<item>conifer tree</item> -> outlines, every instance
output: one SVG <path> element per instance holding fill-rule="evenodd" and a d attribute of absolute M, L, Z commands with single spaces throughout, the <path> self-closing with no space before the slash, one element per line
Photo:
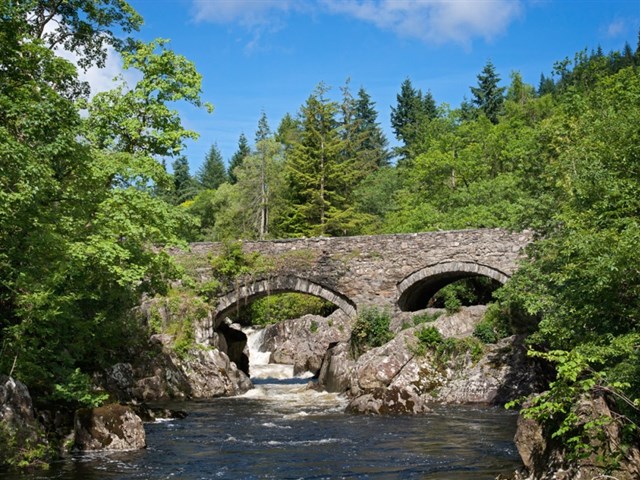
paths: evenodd
<path fill-rule="evenodd" d="M 180 155 L 172 164 L 175 191 L 174 196 L 174 203 L 179 204 L 191 199 L 198 193 L 198 186 L 195 180 L 190 174 L 188 161 L 186 157 Z"/>
<path fill-rule="evenodd" d="M 282 119 L 275 133 L 275 138 L 282 146 L 285 153 L 289 152 L 295 143 L 299 140 L 300 124 L 298 120 L 294 118 L 287 112 Z"/>
<path fill-rule="evenodd" d="M 371 159 L 373 164 L 378 167 L 389 166 L 389 153 L 387 149 L 388 142 L 377 120 L 378 113 L 375 109 L 375 104 L 371 99 L 365 89 L 361 87 L 358 92 L 357 98 L 355 101 L 355 118 L 357 122 L 358 131 L 365 135 L 362 141 L 362 150 L 363 154 Z"/>
<path fill-rule="evenodd" d="M 489 59 L 481 73 L 477 76 L 478 82 L 478 87 L 471 87 L 471 91 L 473 95 L 473 102 L 486 116 L 493 124 L 497 124 L 499 117 L 503 110 L 505 87 L 499 87 L 500 78 L 496 71 L 494 66 Z"/>
<path fill-rule="evenodd" d="M 231 158 L 228 166 L 227 173 L 229 183 L 234 184 L 237 182 L 237 177 L 235 171 L 251 153 L 251 150 L 249 146 L 248 141 L 244 133 L 241 133 L 238 142 L 238 148 Z"/>
<path fill-rule="evenodd" d="M 327 88 L 322 82 L 316 89 L 301 109 L 300 118 L 301 127 L 300 140 L 294 146 L 287 160 L 286 169 L 289 192 L 289 210 L 286 216 L 284 228 L 287 234 L 299 236 L 339 235 L 349 228 L 349 216 L 352 212 L 344 206 L 345 198 L 341 195 L 342 183 L 347 176 L 343 170 L 345 163 L 341 162 L 341 155 L 344 149 L 344 142 L 340 134 L 340 125 L 336 118 L 339 108 L 337 103 L 326 98 Z"/>
<path fill-rule="evenodd" d="M 216 144 L 214 143 L 207 154 L 204 162 L 197 174 L 197 180 L 202 188 L 214 190 L 227 181 L 227 175 L 222 156 Z"/>

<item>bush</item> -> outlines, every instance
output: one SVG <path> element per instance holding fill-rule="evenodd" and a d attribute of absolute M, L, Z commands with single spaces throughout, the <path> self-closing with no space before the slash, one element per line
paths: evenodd
<path fill-rule="evenodd" d="M 489 305 L 482 321 L 474 329 L 473 335 L 484 343 L 495 343 L 499 340 L 508 336 L 513 333 L 507 311 L 498 303 L 494 303 Z"/>
<path fill-rule="evenodd" d="M 416 331 L 415 334 L 418 339 L 420 344 L 428 348 L 431 348 L 443 342 L 443 338 L 440 332 L 434 327 L 430 326 Z"/>
<path fill-rule="evenodd" d="M 353 328 L 350 341 L 353 354 L 356 358 L 369 349 L 384 345 L 393 338 L 393 334 L 389 329 L 391 318 L 388 311 L 373 307 L 364 309 L 359 314 Z"/>
<path fill-rule="evenodd" d="M 432 313 L 428 312 L 421 313 L 423 314 L 416 315 L 412 318 L 414 326 L 417 326 L 424 323 L 431 323 L 437 320 L 442 314 L 442 312 L 436 312 Z"/>

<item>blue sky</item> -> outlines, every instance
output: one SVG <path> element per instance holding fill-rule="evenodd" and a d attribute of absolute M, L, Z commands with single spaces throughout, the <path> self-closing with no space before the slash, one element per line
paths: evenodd
<path fill-rule="evenodd" d="M 212 115 L 189 107 L 180 107 L 184 124 L 200 133 L 199 141 L 189 142 L 186 152 L 193 174 L 199 168 L 210 145 L 216 141 L 226 162 L 236 149 L 239 135 L 244 132 L 252 144 L 260 112 L 265 111 L 273 130 L 287 111 L 294 115 L 320 81 L 332 87 L 331 96 L 337 100 L 348 77 L 354 94 L 362 85 L 376 103 L 380 122 L 391 143 L 395 143 L 389 124 L 390 108 L 395 102 L 402 81 L 409 76 L 415 87 L 431 91 L 437 102 L 458 106 L 464 96 L 470 97 L 469 87 L 476 84 L 476 76 L 490 58 L 506 85 L 511 71 L 518 70 L 527 82 L 537 86 L 541 73 L 549 74 L 554 63 L 585 48 L 621 49 L 627 40 L 635 50 L 640 22 L 640 0 L 452 0 L 130 0 L 131 5 L 146 19 L 139 36 L 146 40 L 161 37 L 171 39 L 171 48 L 192 60 L 203 75 L 203 97 L 216 107 Z"/>

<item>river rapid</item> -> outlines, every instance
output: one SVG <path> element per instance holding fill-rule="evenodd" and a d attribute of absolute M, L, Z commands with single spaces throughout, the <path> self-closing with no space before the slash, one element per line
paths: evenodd
<path fill-rule="evenodd" d="M 63 479 L 300 479 L 454 479 L 469 480 L 492 479 L 499 474 L 512 472 L 521 464 L 512 438 L 516 427 L 516 415 L 494 407 L 438 406 L 431 413 L 420 416 L 361 416 L 344 414 L 347 398 L 309 388 L 310 378 L 291 378 L 292 367 L 268 365 L 256 349 L 256 338 L 253 334 L 251 351 L 252 379 L 256 387 L 243 396 L 166 404 L 162 406 L 188 411 L 189 416 L 181 420 L 165 420 L 145 425 L 148 448 L 139 452 L 84 454 L 53 464 L 49 471 L 20 476 L 14 478 Z"/>

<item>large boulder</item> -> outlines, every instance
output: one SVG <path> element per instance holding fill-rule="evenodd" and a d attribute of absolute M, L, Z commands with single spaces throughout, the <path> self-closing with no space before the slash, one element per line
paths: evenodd
<path fill-rule="evenodd" d="M 102 407 L 90 409 L 81 409 L 77 411 L 74 421 L 75 441 L 76 448 L 85 451 L 112 450 L 134 450 L 146 447 L 145 432 L 141 418 L 136 414 L 131 407 L 118 404 L 110 404 Z"/>
<path fill-rule="evenodd" d="M 350 389 L 355 362 L 351 354 L 349 344 L 345 342 L 340 342 L 335 344 L 330 344 L 323 359 L 320 371 L 318 375 L 318 384 L 328 392 L 343 393 Z"/>
<path fill-rule="evenodd" d="M 594 424 L 597 431 L 591 431 L 595 437 L 591 441 L 592 454 L 580 459 L 572 459 L 567 445 L 557 438 L 553 438 L 550 431 L 533 419 L 519 416 L 515 442 L 525 467 L 525 473 L 519 472 L 515 478 L 525 477 L 529 480 L 591 480 L 609 478 L 620 480 L 632 480 L 640 478 L 640 447 L 637 443 L 623 447 L 622 422 L 619 416 L 612 412 L 604 395 L 584 396 L 574 409 L 578 425 Z"/>
<path fill-rule="evenodd" d="M 272 351 L 270 363 L 294 365 L 294 374 L 299 374 L 307 371 L 317 374 L 321 367 L 324 355 L 331 344 L 342 341 L 346 341 L 350 336 L 351 330 L 350 318 L 339 309 L 327 317 L 312 315 L 306 315 L 298 319 L 286 320 L 265 328 L 264 338 L 262 346 L 263 351 Z"/>
<path fill-rule="evenodd" d="M 371 349 L 355 360 L 347 342 L 334 345 L 326 353 L 319 377 L 319 385 L 329 391 L 346 392 L 352 399 L 349 410 L 364 413 L 418 413 L 426 410 L 430 403 L 467 403 L 500 404 L 542 389 L 546 386 L 546 378 L 538 364 L 527 356 L 522 337 L 510 337 L 492 345 L 481 346 L 477 340 L 452 340 L 457 347 L 450 351 L 425 347 L 419 343 L 416 333 L 427 325 L 422 324 L 401 331 L 389 342 L 379 347 Z M 443 337 L 458 337 L 460 333 L 472 331 L 471 326 L 479 321 L 484 308 L 469 308 L 466 313 L 457 317 L 460 321 L 452 321 L 446 315 L 428 325 L 436 328 Z"/>
<path fill-rule="evenodd" d="M 31 397 L 26 386 L 22 383 L 4 375 L 0 375 L 0 465 L 6 464 L 19 465 L 47 460 L 49 453 L 49 446 L 41 426 L 35 418 Z"/>
<path fill-rule="evenodd" d="M 184 399 L 209 398 L 241 394 L 252 388 L 251 382 L 246 374 L 237 368 L 224 352 L 208 347 L 194 347 L 181 357 L 174 352 L 170 346 L 154 344 L 135 363 L 118 363 L 107 369 L 99 380 L 100 384 L 120 402 L 139 401 L 154 401 L 170 399 Z"/>

